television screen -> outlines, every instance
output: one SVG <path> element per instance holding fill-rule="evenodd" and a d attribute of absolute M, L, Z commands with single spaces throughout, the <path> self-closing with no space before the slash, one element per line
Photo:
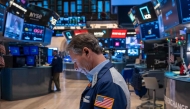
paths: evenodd
<path fill-rule="evenodd" d="M 48 56 L 52 56 L 53 54 L 53 49 L 48 49 Z"/>
<path fill-rule="evenodd" d="M 110 39 L 110 48 L 123 49 L 127 48 L 126 47 L 126 39 L 118 39 L 120 38 L 117 39 L 113 38 L 115 39 Z"/>
<path fill-rule="evenodd" d="M 23 47 L 23 51 L 24 55 L 29 55 L 30 53 L 29 47 Z"/>
<path fill-rule="evenodd" d="M 35 64 L 35 56 L 27 56 L 27 60 L 26 61 L 27 65 L 28 65 L 31 66 L 29 65 L 34 66 Z"/>
<path fill-rule="evenodd" d="M 142 24 L 141 24 L 140 28 L 141 26 L 141 30 L 142 40 L 155 39 L 161 38 L 160 37 L 159 26 L 158 21 L 152 21 L 154 22 L 150 22 Z"/>
<path fill-rule="evenodd" d="M 164 30 L 167 30 L 179 24 L 179 20 L 177 7 L 176 0 L 163 0 L 161 3 L 162 19 L 163 17 Z"/>
<path fill-rule="evenodd" d="M 131 48 L 130 50 L 129 48 L 127 52 L 128 56 L 138 56 L 139 54 L 139 49 L 135 49 Z"/>
<path fill-rule="evenodd" d="M 24 23 L 23 31 L 22 36 L 22 40 L 28 41 L 43 42 L 43 40 L 45 28 L 46 27 L 32 24 Z"/>
<path fill-rule="evenodd" d="M 190 1 L 188 0 L 179 0 L 180 5 L 181 15 L 182 23 L 186 23 L 190 22 L 190 18 L 189 20 L 190 16 L 190 12 L 186 10 L 189 10 L 190 9 L 189 5 Z"/>
<path fill-rule="evenodd" d="M 22 33 L 24 20 L 21 18 L 17 16 L 10 13 L 7 13 L 7 17 L 5 27 L 4 33 L 4 37 L 6 37 L 16 39 L 21 40 Z"/>
<path fill-rule="evenodd" d="M 78 26 L 86 26 L 86 20 L 85 16 L 80 16 L 82 17 L 78 17 Z"/>
<path fill-rule="evenodd" d="M 30 46 L 30 54 L 33 55 L 38 55 L 39 54 L 39 50 L 38 46 Z"/>
<path fill-rule="evenodd" d="M 52 33 L 53 35 L 53 30 L 52 30 L 48 28 L 46 28 L 45 31 L 44 40 L 44 44 L 50 44 L 51 43 Z"/>
<path fill-rule="evenodd" d="M 19 47 L 9 47 L 10 52 L 13 56 L 16 55 L 16 56 L 20 55 L 20 51 Z"/>
<path fill-rule="evenodd" d="M 0 32 L 4 31 L 3 30 L 4 17 L 5 13 L 6 7 L 0 4 Z"/>
<path fill-rule="evenodd" d="M 34 24 L 40 25 L 47 26 L 49 21 L 50 21 L 51 16 L 52 18 L 53 13 L 50 9 L 44 8 L 36 5 L 30 4 L 29 4 L 27 8 L 27 13 L 26 11 L 24 18 L 25 16 L 25 22 L 29 23 Z"/>
<path fill-rule="evenodd" d="M 165 68 L 168 66 L 167 61 L 167 54 L 160 54 L 156 55 L 147 55 L 146 60 L 148 70 L 149 69 L 154 69 L 152 68 L 156 69 Z M 160 60 L 161 63 L 159 63 Z"/>
<path fill-rule="evenodd" d="M 99 42 L 99 45 L 103 48 L 107 49 L 110 48 L 110 39 L 108 38 L 98 38 Z"/>
<path fill-rule="evenodd" d="M 160 2 L 160 0 L 151 0 L 154 7 L 155 11 L 158 17 L 161 13 Z"/>
<path fill-rule="evenodd" d="M 154 20 L 158 19 L 157 18 L 157 16 L 154 9 L 152 2 L 149 2 L 142 4 L 138 6 L 136 6 L 135 11 L 136 9 L 135 13 L 135 17 L 138 19 L 139 23 L 143 23 L 148 22 Z"/>
<path fill-rule="evenodd" d="M 84 33 L 88 33 L 88 30 L 84 29 L 80 29 L 82 30 L 74 30 L 74 35 L 83 34 Z"/>
<path fill-rule="evenodd" d="M 52 56 L 48 56 L 48 64 L 51 64 L 54 57 Z"/>
<path fill-rule="evenodd" d="M 138 43 L 138 41 L 137 37 L 132 36 L 134 37 L 127 36 L 126 39 L 126 48 L 138 48 L 142 45 Z"/>

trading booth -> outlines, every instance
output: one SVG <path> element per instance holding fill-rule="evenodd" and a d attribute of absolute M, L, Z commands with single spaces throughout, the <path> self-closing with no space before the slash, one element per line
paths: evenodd
<path fill-rule="evenodd" d="M 50 93 L 51 75 L 51 66 L 47 65 L 52 59 L 52 50 L 45 47 L 43 47 L 51 43 L 51 38 L 53 33 L 53 29 L 54 23 L 51 19 L 58 19 L 59 15 L 51 10 L 29 4 L 24 4 L 21 2 L 15 1 L 7 2 L 7 6 L 0 4 L 0 33 L 1 31 L 0 40 L 0 44 L 1 48 L 0 52 L 1 64 L 1 76 L 0 74 L 1 80 L 1 98 L 5 100 L 17 100 L 29 98 L 39 96 Z"/>

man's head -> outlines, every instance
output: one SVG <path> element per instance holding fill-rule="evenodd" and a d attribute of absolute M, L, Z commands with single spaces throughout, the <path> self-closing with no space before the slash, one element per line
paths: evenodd
<path fill-rule="evenodd" d="M 54 56 L 57 55 L 58 51 L 56 50 L 54 50 L 53 53 Z"/>
<path fill-rule="evenodd" d="M 82 72 L 82 73 L 86 73 L 90 71 L 90 70 L 94 68 L 93 67 L 92 63 L 96 60 L 94 56 L 97 55 L 95 56 L 102 54 L 102 47 L 99 46 L 99 42 L 95 37 L 95 36 L 91 34 L 85 33 L 86 34 L 81 34 L 74 36 L 70 42 L 67 47 L 67 50 L 73 61 L 76 69 Z"/>

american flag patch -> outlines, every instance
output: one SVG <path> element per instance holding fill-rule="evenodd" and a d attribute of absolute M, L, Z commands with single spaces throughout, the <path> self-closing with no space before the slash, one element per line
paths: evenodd
<path fill-rule="evenodd" d="M 111 109 L 113 105 L 114 101 L 114 100 L 115 99 L 111 98 L 105 96 L 97 95 L 96 98 L 94 105 L 98 107 L 104 108 L 107 109 Z"/>

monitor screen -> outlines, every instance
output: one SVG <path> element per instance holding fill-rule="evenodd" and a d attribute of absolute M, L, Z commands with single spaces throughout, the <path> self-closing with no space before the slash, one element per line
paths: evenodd
<path fill-rule="evenodd" d="M 83 34 L 84 33 L 88 33 L 88 30 L 84 29 L 80 29 L 82 30 L 74 30 L 74 35 Z"/>
<path fill-rule="evenodd" d="M 130 19 L 132 22 L 132 24 L 135 20 L 135 17 L 131 11 L 128 15 Z"/>
<path fill-rule="evenodd" d="M 25 55 L 29 55 L 30 53 L 29 47 L 23 47 L 24 56 Z"/>
<path fill-rule="evenodd" d="M 4 33 L 4 37 L 6 37 L 16 39 L 21 40 L 22 33 L 24 20 L 21 18 L 17 16 L 10 13 L 7 13 L 7 17 L 5 27 Z"/>
<path fill-rule="evenodd" d="M 117 39 L 113 38 L 115 39 L 110 39 L 110 48 L 123 49 L 127 48 L 126 47 L 126 39 L 118 39 L 120 38 Z"/>
<path fill-rule="evenodd" d="M 158 21 L 155 21 L 146 23 L 140 25 L 141 29 L 142 40 L 155 39 L 161 38 L 160 37 L 159 26 Z"/>
<path fill-rule="evenodd" d="M 47 27 L 45 31 L 44 42 L 46 44 L 50 44 L 51 43 L 52 33 L 53 35 L 53 30 L 52 30 L 48 28 Z"/>
<path fill-rule="evenodd" d="M 190 12 L 186 10 L 189 10 L 190 9 L 189 5 L 190 6 L 189 4 L 190 2 L 189 0 L 179 0 L 180 5 L 181 15 L 182 23 L 186 23 L 190 22 Z"/>
<path fill-rule="evenodd" d="M 137 37 L 132 36 L 134 37 L 127 36 L 126 39 L 126 48 L 138 48 L 142 45 L 138 43 L 138 41 Z"/>
<path fill-rule="evenodd" d="M 5 13 L 6 7 L 0 4 L 0 32 L 4 31 L 3 30 L 4 17 Z"/>
<path fill-rule="evenodd" d="M 95 37 L 100 38 L 110 38 L 111 33 L 111 29 L 88 29 L 88 32 L 94 35 Z"/>
<path fill-rule="evenodd" d="M 56 37 L 63 37 L 63 32 L 62 34 L 63 30 L 53 30 L 53 35 L 51 36 Z"/>
<path fill-rule="evenodd" d="M 13 56 L 16 55 L 16 56 L 20 55 L 20 51 L 19 47 L 9 47 L 10 52 Z"/>
<path fill-rule="evenodd" d="M 135 17 L 138 19 L 139 23 L 149 22 L 150 21 L 158 19 L 157 18 L 157 16 L 154 9 L 152 2 L 149 2 L 142 4 L 136 7 L 135 10 L 136 10 L 135 13 Z"/>
<path fill-rule="evenodd" d="M 151 0 L 154 7 L 155 11 L 158 17 L 161 13 L 160 2 L 160 0 Z"/>
<path fill-rule="evenodd" d="M 139 54 L 139 49 L 135 49 L 131 48 L 130 50 L 129 48 L 127 52 L 128 56 L 138 56 Z"/>
<path fill-rule="evenodd" d="M 98 38 L 99 42 L 99 45 L 103 48 L 107 49 L 110 48 L 110 39 L 108 38 Z"/>
<path fill-rule="evenodd" d="M 43 42 L 43 40 L 45 28 L 46 27 L 32 24 L 24 23 L 23 31 L 22 36 L 22 40 L 31 41 L 39 42 Z"/>
<path fill-rule="evenodd" d="M 38 46 L 30 46 L 30 54 L 33 55 L 38 55 L 39 54 L 39 50 Z"/>
<path fill-rule="evenodd" d="M 26 61 L 27 65 L 31 66 L 30 65 L 32 66 L 35 65 L 35 56 L 27 56 L 27 60 Z"/>
<path fill-rule="evenodd" d="M 61 18 L 57 21 L 56 26 L 73 27 L 71 26 L 86 26 L 86 20 L 85 16 L 77 16 L 79 17 L 75 16 L 71 16 L 73 17 L 70 16 L 68 17 L 59 17 Z"/>
<path fill-rule="evenodd" d="M 127 32 L 127 30 L 125 29 L 112 29 L 111 38 L 126 38 Z"/>
<path fill-rule="evenodd" d="M 51 64 L 54 57 L 52 56 L 48 56 L 48 64 Z"/>
<path fill-rule="evenodd" d="M 64 31 L 63 33 L 67 40 L 71 40 L 74 34 L 73 31 Z"/>
<path fill-rule="evenodd" d="M 164 30 L 167 30 L 179 24 L 179 19 L 177 7 L 176 0 L 163 0 L 161 3 L 162 19 L 163 17 Z"/>
<path fill-rule="evenodd" d="M 53 54 L 53 49 L 48 49 L 48 56 L 52 56 Z"/>
<path fill-rule="evenodd" d="M 25 57 L 22 57 L 19 56 L 15 57 L 17 59 L 15 61 L 17 62 L 14 62 L 14 67 L 21 67 L 25 66 L 26 61 Z"/>

